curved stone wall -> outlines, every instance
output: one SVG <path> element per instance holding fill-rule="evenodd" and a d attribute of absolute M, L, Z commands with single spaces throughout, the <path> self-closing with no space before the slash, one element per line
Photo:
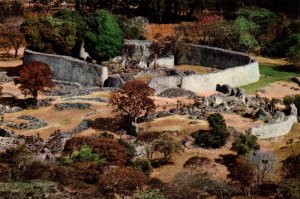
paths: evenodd
<path fill-rule="evenodd" d="M 275 123 L 258 126 L 253 127 L 250 129 L 250 133 L 253 135 L 257 136 L 260 139 L 265 139 L 277 137 L 286 135 L 287 134 L 290 132 L 294 124 L 297 123 L 297 116 L 291 115 L 289 116 L 288 116 L 283 120 Z"/>
<path fill-rule="evenodd" d="M 43 62 L 48 64 L 54 73 L 54 79 L 72 82 L 77 82 L 83 85 L 97 86 L 101 81 L 102 83 L 108 78 L 108 71 L 106 67 L 100 65 L 94 64 L 68 56 L 64 56 L 42 53 L 32 51 L 28 49 L 25 49 L 24 52 L 23 64 L 26 65 L 33 61 L 38 61 Z"/>
<path fill-rule="evenodd" d="M 237 87 L 249 84 L 258 81 L 260 77 L 259 70 L 259 65 L 257 61 L 246 54 L 222 49 L 217 48 L 198 45 L 191 44 L 187 44 L 190 48 L 188 55 L 180 55 L 178 58 L 178 64 L 184 64 L 197 65 L 201 66 L 214 67 L 221 69 L 220 71 L 213 73 L 203 75 L 179 76 L 171 78 L 167 77 L 155 78 L 150 81 L 149 86 L 155 89 L 156 93 L 159 93 L 168 88 L 178 87 L 195 92 L 198 92 L 204 90 L 215 90 L 217 84 L 227 84 L 233 87 Z"/>

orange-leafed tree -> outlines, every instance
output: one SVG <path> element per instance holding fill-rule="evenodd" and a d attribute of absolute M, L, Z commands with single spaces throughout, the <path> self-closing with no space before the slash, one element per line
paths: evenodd
<path fill-rule="evenodd" d="M 44 92 L 46 88 L 51 88 L 55 85 L 54 84 L 52 80 L 54 74 L 53 73 L 48 65 L 48 64 L 42 62 L 34 61 L 36 62 L 32 62 L 25 66 L 20 70 L 19 77 L 14 80 L 14 81 L 16 85 L 20 85 L 19 88 L 25 96 L 29 95 L 33 96 L 35 102 L 37 102 L 38 92 Z"/>
<path fill-rule="evenodd" d="M 155 110 L 154 100 L 149 97 L 154 95 L 154 90 L 147 85 L 146 83 L 141 80 L 136 80 L 136 79 L 128 82 L 118 91 L 111 92 L 109 100 L 109 104 L 113 107 L 113 112 L 117 114 L 120 118 L 126 118 L 126 122 L 134 127 L 135 132 L 131 132 L 134 134 L 138 132 L 137 123 L 137 119 L 141 116 Z"/>

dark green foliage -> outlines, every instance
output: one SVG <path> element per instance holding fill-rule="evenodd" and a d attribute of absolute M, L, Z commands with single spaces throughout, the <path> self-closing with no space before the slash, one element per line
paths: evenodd
<path fill-rule="evenodd" d="M 233 149 L 240 155 L 244 155 L 254 150 L 254 151 L 260 149 L 260 147 L 258 143 L 257 142 L 257 137 L 253 135 L 243 134 L 240 135 L 240 136 L 236 138 L 233 144 Z"/>
<path fill-rule="evenodd" d="M 87 31 L 87 25 L 85 21 L 84 17 L 82 17 L 79 13 L 75 11 L 72 11 L 64 9 L 59 11 L 53 15 L 54 18 L 59 19 L 64 21 L 68 21 L 74 24 L 75 24 L 76 28 L 77 43 L 80 44 L 81 44 L 82 41 L 86 31 Z"/>
<path fill-rule="evenodd" d="M 211 129 L 210 131 L 200 131 L 192 134 L 195 139 L 195 143 L 201 147 L 208 148 L 218 148 L 224 145 L 225 145 L 226 141 L 229 136 L 229 134 L 227 131 L 226 124 L 224 119 L 222 115 L 218 113 L 214 113 L 216 114 L 213 114 L 208 117 L 208 121 L 210 125 Z"/>
<path fill-rule="evenodd" d="M 66 21 L 49 17 L 45 17 L 47 18 L 43 18 L 36 20 L 34 19 L 25 21 L 21 27 L 21 31 L 25 36 L 26 41 L 29 45 L 29 49 L 35 50 L 41 52 L 66 55 L 71 55 L 73 50 L 76 45 L 77 40 L 76 31 L 76 25 L 70 21 Z"/>
<path fill-rule="evenodd" d="M 294 95 L 285 96 L 283 100 L 283 103 L 287 106 L 293 103 L 298 108 L 296 109 L 300 110 L 300 95 L 298 94 Z M 300 115 L 300 111 L 298 111 L 298 116 Z"/>
<path fill-rule="evenodd" d="M 136 150 L 135 145 L 134 147 L 133 143 L 128 143 L 124 141 L 121 139 L 120 141 L 119 139 L 119 144 L 124 147 L 128 158 L 128 161 L 132 161 L 130 160 L 135 157 L 137 151 Z"/>
<path fill-rule="evenodd" d="M 106 10 L 99 10 L 94 13 L 89 15 L 87 22 L 89 30 L 87 32 L 85 36 L 85 47 L 87 52 L 95 59 L 99 61 L 103 61 L 107 60 L 116 56 L 120 53 L 123 43 L 123 33 L 119 26 L 116 18 Z"/>
<path fill-rule="evenodd" d="M 142 170 L 144 173 L 149 174 L 151 173 L 153 168 L 152 167 L 151 163 L 148 159 L 144 158 L 138 158 L 133 161 L 133 166 L 134 168 Z"/>

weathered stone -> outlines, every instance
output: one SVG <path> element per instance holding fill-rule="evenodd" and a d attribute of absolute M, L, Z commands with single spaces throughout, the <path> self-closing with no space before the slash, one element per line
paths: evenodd
<path fill-rule="evenodd" d="M 121 88 L 124 84 L 125 83 L 124 80 L 120 77 L 114 76 L 110 76 L 106 81 L 105 79 L 104 86 L 105 87 Z"/>
<path fill-rule="evenodd" d="M 197 94 L 191 91 L 186 90 L 179 88 L 172 88 L 168 89 L 160 93 L 158 96 L 163 97 L 173 98 L 177 97 L 181 97 L 188 96 L 186 97 L 193 96 L 197 96 Z"/>
<path fill-rule="evenodd" d="M 100 65 L 94 64 L 81 60 L 72 57 L 50 54 L 35 52 L 28 49 L 25 49 L 24 53 L 23 64 L 26 65 L 33 61 L 40 61 L 48 64 L 51 69 L 54 73 L 54 79 L 72 82 L 78 82 L 84 85 L 92 85 L 97 86 L 101 81 L 102 83 L 108 78 L 108 71 L 106 67 Z"/>
<path fill-rule="evenodd" d="M 55 104 L 55 108 L 59 110 L 72 109 L 78 109 L 83 110 L 90 109 L 91 105 L 92 104 L 84 103 L 58 103 L 60 104 Z"/>

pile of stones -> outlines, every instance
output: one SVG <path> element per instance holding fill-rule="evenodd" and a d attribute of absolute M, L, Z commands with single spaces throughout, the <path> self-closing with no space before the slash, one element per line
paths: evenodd
<path fill-rule="evenodd" d="M 13 121 L 11 121 L 7 122 L 7 126 L 12 128 L 19 129 L 24 129 L 28 130 L 33 129 L 38 129 L 44 127 L 48 125 L 44 120 L 37 118 L 33 116 L 27 115 L 22 115 L 24 116 L 20 116 L 16 119 L 20 119 L 28 121 L 28 123 L 16 123 Z"/>
<path fill-rule="evenodd" d="M 7 73 L 5 70 L 4 72 L 0 72 L 0 82 L 3 83 L 9 82 L 13 81 L 13 77 L 9 77 L 8 78 Z"/>
<path fill-rule="evenodd" d="M 163 97 L 173 98 L 178 97 L 192 97 L 197 96 L 196 93 L 195 93 L 191 91 L 180 88 L 170 88 L 160 93 L 158 96 Z"/>
<path fill-rule="evenodd" d="M 74 109 L 85 110 L 90 109 L 91 105 L 92 104 L 84 103 L 58 103 L 60 104 L 55 104 L 55 108 L 61 111 L 62 110 L 70 109 Z"/>
<path fill-rule="evenodd" d="M 3 106 L 1 103 L 0 105 L 0 115 L 4 114 L 5 113 L 12 113 L 22 111 L 22 108 L 17 106 L 9 107 L 11 106 Z"/>

